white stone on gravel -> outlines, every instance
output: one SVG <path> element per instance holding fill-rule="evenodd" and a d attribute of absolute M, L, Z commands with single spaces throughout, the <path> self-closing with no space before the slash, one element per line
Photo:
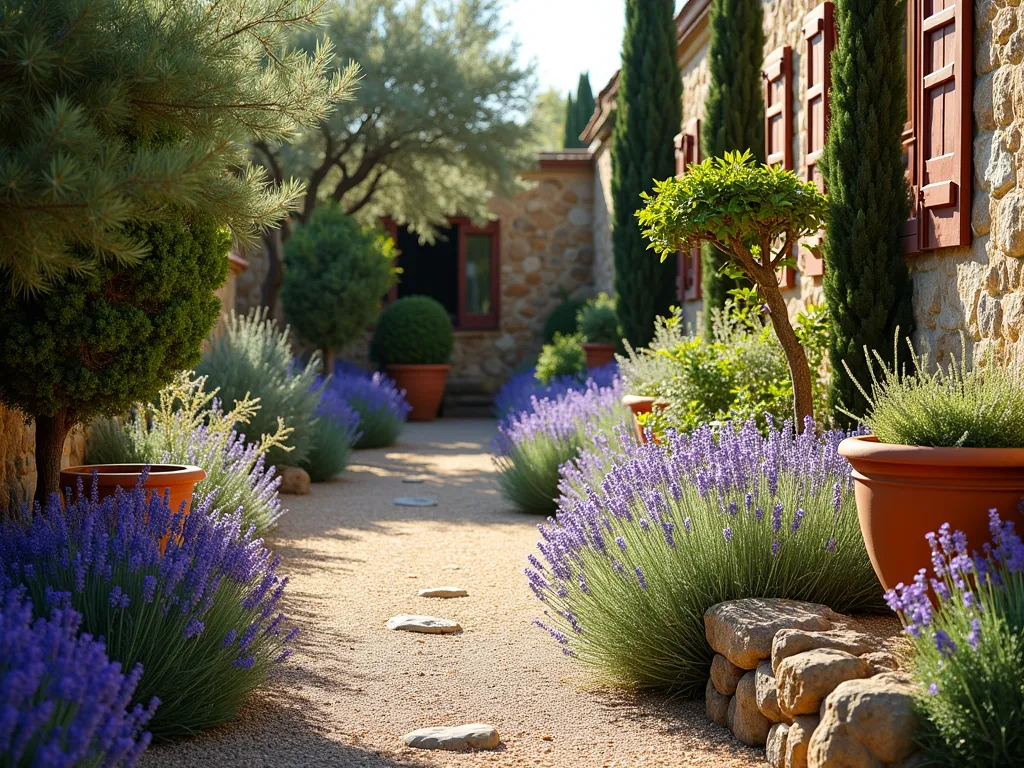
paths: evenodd
<path fill-rule="evenodd" d="M 429 634 L 451 634 L 461 630 L 461 626 L 456 622 L 450 620 L 424 615 L 398 615 L 389 619 L 386 625 L 389 630 L 415 632 Z"/>
<path fill-rule="evenodd" d="M 468 591 L 463 588 L 451 586 L 441 586 L 443 587 L 426 588 L 418 591 L 418 596 L 428 598 L 440 598 L 444 599 L 464 597 L 468 596 Z"/>
<path fill-rule="evenodd" d="M 398 506 L 419 507 L 428 507 L 437 506 L 437 500 L 430 497 L 397 497 L 393 499 L 393 503 Z"/>
<path fill-rule="evenodd" d="M 476 749 L 495 749 L 499 744 L 500 738 L 496 729 L 491 725 L 477 723 L 453 727 L 429 727 L 416 730 L 404 736 L 403 740 L 406 745 L 413 748 L 464 752 Z"/>
<path fill-rule="evenodd" d="M 412 476 L 410 477 L 403 477 L 401 481 L 402 483 L 411 484 L 419 484 L 424 482 L 426 478 L 421 476 Z"/>

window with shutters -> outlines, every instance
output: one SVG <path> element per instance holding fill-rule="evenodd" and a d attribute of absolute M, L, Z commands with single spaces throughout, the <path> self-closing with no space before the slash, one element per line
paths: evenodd
<path fill-rule="evenodd" d="M 968 0 L 909 0 L 905 57 L 908 80 L 908 121 L 903 136 L 904 155 L 913 196 L 912 216 L 905 226 L 901 238 L 906 253 L 970 245 L 972 101 L 972 2 Z"/>
<path fill-rule="evenodd" d="M 792 127 L 793 119 L 791 85 L 792 81 L 792 50 L 790 46 L 782 46 L 768 55 L 763 66 L 765 116 L 766 164 L 793 170 L 792 141 Z M 779 281 L 782 288 L 792 288 L 795 284 L 795 271 L 790 267 L 785 267 L 780 270 Z"/>
<path fill-rule="evenodd" d="M 701 271 L 700 248 L 695 247 L 688 252 L 680 251 L 677 255 L 677 296 L 680 301 L 697 301 L 701 299 Z M 684 174 L 688 165 L 700 162 L 700 120 L 695 118 L 688 121 L 684 130 L 676 138 L 676 163 L 677 177 Z"/>
<path fill-rule="evenodd" d="M 804 103 L 806 126 L 804 165 L 805 178 L 815 182 L 821 192 L 825 192 L 825 183 L 817 163 L 824 149 L 830 115 L 830 102 L 829 95 L 831 80 L 830 57 L 835 45 L 836 34 L 833 3 L 825 2 L 813 9 L 804 19 L 803 36 L 805 43 L 803 62 Z M 804 241 L 800 256 L 801 271 L 806 275 L 819 276 L 824 273 L 824 264 L 820 255 L 807 249 L 820 245 L 822 239 L 820 235 Z"/>

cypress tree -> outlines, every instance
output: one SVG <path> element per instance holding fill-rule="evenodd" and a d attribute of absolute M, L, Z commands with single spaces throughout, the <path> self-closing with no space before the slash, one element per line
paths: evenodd
<path fill-rule="evenodd" d="M 765 39 L 762 25 L 763 21 L 762 0 L 712 0 L 709 15 L 710 38 L 709 53 L 710 84 L 705 104 L 705 116 L 701 128 L 701 149 L 703 158 L 720 157 L 727 151 L 741 151 L 749 149 L 758 162 L 765 162 L 764 108 L 762 70 Z M 724 306 L 730 290 L 738 285 L 736 280 L 719 273 L 727 257 L 711 245 L 705 244 L 702 249 L 702 292 L 705 308 L 705 332 L 710 334 L 711 309 Z"/>
<path fill-rule="evenodd" d="M 905 31 L 905 2 L 878 3 L 873 0 L 837 0 L 835 12 L 839 35 L 832 57 L 831 120 L 821 164 L 829 198 L 831 219 L 823 247 L 825 266 L 823 286 L 831 323 L 830 355 L 833 371 L 829 392 L 829 407 L 841 406 L 854 413 L 863 413 L 867 404 L 842 366 L 844 361 L 862 383 L 870 380 L 862 348 L 876 350 L 890 364 L 896 327 L 902 337 L 913 332 L 912 284 L 899 242 L 900 229 L 910 212 L 910 199 L 902 159 L 901 134 L 906 120 L 905 71 L 900 53 Z"/>
<path fill-rule="evenodd" d="M 675 175 L 674 136 L 680 131 L 682 89 L 677 60 L 677 45 L 673 0 L 627 0 L 625 28 L 612 150 L 613 244 L 617 309 L 624 334 L 633 346 L 646 346 L 653 336 L 655 317 L 666 314 L 676 299 L 676 259 L 666 259 L 663 263 L 647 246 L 641 235 L 635 213 L 641 206 L 641 193 L 653 191 L 653 179 L 664 179 Z"/>
<path fill-rule="evenodd" d="M 580 130 L 578 127 L 578 112 L 576 102 L 571 90 L 567 96 L 566 107 L 566 114 L 563 144 L 563 148 L 578 148 L 583 145 L 579 139 Z"/>
<path fill-rule="evenodd" d="M 596 107 L 596 104 L 589 78 L 589 73 L 581 73 L 579 79 L 576 97 L 576 108 L 578 119 L 579 134 L 583 132 L 592 117 Z M 581 140 L 581 146 L 584 146 Z"/>

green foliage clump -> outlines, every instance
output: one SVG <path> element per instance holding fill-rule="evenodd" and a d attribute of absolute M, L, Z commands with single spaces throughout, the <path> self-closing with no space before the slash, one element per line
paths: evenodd
<path fill-rule="evenodd" d="M 262 535 L 273 528 L 283 513 L 270 467 L 265 464 L 265 457 L 272 448 L 282 448 L 293 431 L 278 417 L 275 431 L 246 441 L 241 434 L 261 409 L 259 400 L 246 397 L 236 402 L 231 410 L 225 411 L 217 398 L 218 390 L 205 391 L 205 377 L 193 378 L 192 372 L 184 371 L 162 390 L 153 404 L 138 403 L 128 417 L 96 419 L 91 425 L 85 460 L 87 464 L 111 463 L 116 464 L 131 463 L 142 464 L 173 463 L 197 465 L 206 471 L 206 478 L 195 485 L 192 504 L 196 506 L 211 493 L 216 492 L 214 507 L 225 514 L 240 513 L 243 530 L 254 527 L 257 534 Z"/>
<path fill-rule="evenodd" d="M 358 416 L 354 421 L 343 420 L 334 415 L 322 414 L 317 420 L 313 428 L 311 450 L 301 465 L 308 473 L 312 482 L 326 482 L 344 470 L 347 465 L 351 451 L 360 435 L 358 428 L 359 422 Z"/>
<path fill-rule="evenodd" d="M 210 387 L 216 387 L 223 401 L 243 402 L 251 397 L 259 400 L 260 408 L 249 421 L 249 429 L 253 434 L 276 435 L 281 419 L 291 431 L 285 444 L 276 444 L 268 447 L 266 462 L 277 466 L 302 464 L 311 449 L 320 392 L 316 385 L 321 366 L 319 354 L 314 354 L 304 367 L 293 359 L 288 329 L 280 330 L 265 308 L 241 317 L 232 312 L 222 332 L 214 338 L 196 370 L 197 374 L 206 378 Z"/>
<path fill-rule="evenodd" d="M 812 182 L 801 180 L 791 171 L 755 163 L 750 152 L 737 152 L 692 165 L 684 176 L 657 182 L 654 196 L 644 194 L 644 206 L 637 213 L 644 235 L 663 260 L 679 251 L 688 251 L 706 241 L 728 255 L 732 270 L 749 278 L 764 304 L 788 362 L 794 393 L 794 417 L 799 425 L 814 414 L 813 383 L 807 355 L 789 319 L 788 309 L 779 287 L 777 271 L 784 266 L 796 267 L 792 252 L 793 246 L 821 229 L 828 215 L 827 200 Z"/>
<path fill-rule="evenodd" d="M 558 304 L 545 321 L 543 332 L 543 343 L 548 344 L 553 342 L 556 334 L 573 335 L 579 332 L 579 328 L 577 319 L 579 311 L 586 305 L 586 300 L 566 298 Z"/>
<path fill-rule="evenodd" d="M 835 9 L 838 37 L 831 64 L 831 109 L 827 140 L 820 163 L 829 195 L 830 219 L 822 249 L 825 267 L 823 289 L 832 324 L 830 356 L 835 370 L 845 363 L 861 381 L 870 375 L 859 352 L 865 347 L 879 351 L 888 366 L 895 362 L 888 358 L 888 343 L 898 327 L 908 335 L 913 332 L 913 287 L 899 236 L 911 210 L 903 156 L 902 138 L 906 117 L 906 76 L 902 57 L 894 54 L 904 43 L 907 17 L 905 0 L 880 4 L 836 0 Z M 835 376 L 828 391 L 830 409 L 841 415 L 844 411 L 862 412 L 868 405 L 849 377 Z"/>
<path fill-rule="evenodd" d="M 285 312 L 298 334 L 321 349 L 328 371 L 332 368 L 333 350 L 355 342 L 375 319 L 380 309 L 382 298 L 395 282 L 396 271 L 393 262 L 397 254 L 394 242 L 380 230 L 364 226 L 345 214 L 337 205 L 322 205 L 289 239 L 285 247 L 285 275 L 281 296 Z"/>
<path fill-rule="evenodd" d="M 567 335 L 556 333 L 553 343 L 544 345 L 536 365 L 535 378 L 547 386 L 554 378 L 562 376 L 581 376 L 586 370 L 586 356 L 582 346 L 582 338 L 579 334 Z"/>
<path fill-rule="evenodd" d="M 595 298 L 587 302 L 577 315 L 577 325 L 584 340 L 589 343 L 618 344 L 622 341 L 622 335 L 615 306 L 615 301 L 603 292 Z"/>
<path fill-rule="evenodd" d="M 381 365 L 402 364 L 441 365 L 449 362 L 454 346 L 454 336 L 452 323 L 447 311 L 438 301 L 426 296 L 408 296 L 400 299 L 387 306 L 381 314 L 371 342 L 371 357 Z"/>
<path fill-rule="evenodd" d="M 626 23 L 613 132 L 611 193 L 613 204 L 612 230 L 617 308 L 624 336 L 635 346 L 645 346 L 650 340 L 654 321 L 657 316 L 666 314 L 676 298 L 676 259 L 658 261 L 648 258 L 644 242 L 633 215 L 641 195 L 651 190 L 651 180 L 671 176 L 675 170 L 674 136 L 680 131 L 682 94 L 677 54 L 678 45 L 673 0 L 626 0 Z"/>
<path fill-rule="evenodd" d="M 762 0 L 712 0 L 709 12 L 709 84 L 701 130 L 701 153 L 703 158 L 720 157 L 726 153 L 750 149 L 759 162 L 764 160 L 765 138 L 763 83 L 762 75 L 764 43 Z M 702 248 L 701 291 L 707 310 L 723 308 L 732 290 L 745 283 L 733 273 L 723 269 L 727 262 L 725 254 L 707 242 Z M 705 313 L 705 335 L 710 339 L 713 333 L 711 311 Z"/>
<path fill-rule="evenodd" d="M 899 331 L 897 328 L 890 367 L 880 353 L 864 351 L 870 384 L 862 383 L 844 362 L 845 370 L 867 404 L 868 409 L 862 416 L 842 411 L 853 420 L 860 418 L 883 443 L 935 447 L 1024 448 L 1024 378 L 1019 369 L 998 365 L 990 359 L 980 366 L 972 366 L 968 361 L 969 354 L 963 339 L 960 358 L 954 357 L 946 368 L 939 367 L 931 372 L 929 356 L 925 353 L 918 355 L 908 338 L 907 342 L 911 356 L 910 372 L 898 360 Z"/>

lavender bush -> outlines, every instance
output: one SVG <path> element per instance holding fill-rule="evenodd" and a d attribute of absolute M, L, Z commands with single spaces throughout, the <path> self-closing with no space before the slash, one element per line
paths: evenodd
<path fill-rule="evenodd" d="M 588 663 L 619 684 L 695 695 L 703 692 L 712 655 L 705 639 L 703 613 L 712 605 L 725 600 L 769 596 L 825 603 L 838 611 L 858 611 L 883 607 L 879 588 L 862 541 L 853 498 L 849 464 L 836 451 L 844 433 L 828 432 L 816 437 L 813 423 L 798 437 L 789 423 L 762 434 L 753 420 L 741 426 L 703 427 L 688 435 L 669 433 L 662 444 L 638 444 L 625 429 L 566 467 L 558 515 L 540 528 L 543 539 L 526 572 L 531 589 L 547 606 L 540 624 L 563 647 L 563 651 Z"/>
<path fill-rule="evenodd" d="M 993 540 L 984 544 L 982 553 L 969 552 L 966 537 L 961 531 L 951 532 L 948 523 L 927 536 L 932 552 L 932 578 L 922 569 L 912 585 L 899 585 L 885 595 L 891 608 L 899 613 L 915 646 L 915 678 L 920 682 L 919 707 L 926 724 L 918 736 L 930 765 L 955 766 L 1018 766 L 1024 764 L 1024 607 L 1024 545 L 1011 522 L 1002 522 L 996 510 L 991 510 L 989 527 Z"/>
<path fill-rule="evenodd" d="M 589 370 L 586 379 L 576 376 L 558 376 L 545 385 L 538 380 L 535 368 L 515 374 L 499 389 L 495 396 L 495 414 L 502 420 L 532 409 L 533 400 L 556 399 L 570 390 L 582 390 L 591 382 L 601 388 L 613 386 L 617 377 L 618 367 L 614 362 L 604 366 Z"/>
<path fill-rule="evenodd" d="M 320 393 L 320 402 L 316 411 L 317 421 L 313 432 L 310 452 L 301 465 L 308 473 L 312 482 L 325 482 L 339 473 L 346 467 L 351 449 L 360 438 L 362 434 L 359 429 L 360 419 L 359 413 L 347 403 L 337 391 L 325 385 L 319 380 L 315 386 Z"/>
<path fill-rule="evenodd" d="M 131 702 L 147 703 L 155 696 L 161 703 L 149 725 L 157 741 L 188 735 L 231 719 L 253 689 L 291 652 L 286 647 L 296 632 L 277 609 L 286 583 L 276 572 L 278 562 L 252 534 L 240 532 L 240 514 L 210 516 L 210 497 L 195 507 L 184 519 L 154 493 L 148 503 L 140 485 L 130 493 L 119 491 L 116 498 L 66 500 L 63 511 L 55 495 L 43 514 L 38 509 L 27 528 L 14 523 L 0 526 L 0 574 L 28 589 L 38 614 L 55 600 L 66 600 L 83 616 L 82 631 L 106 640 L 108 656 L 129 670 L 141 663 L 143 672 Z"/>
<path fill-rule="evenodd" d="M 402 430 L 410 409 L 405 399 L 405 391 L 397 389 L 390 377 L 378 372 L 370 374 L 356 367 L 339 361 L 335 365 L 334 372 L 325 387 L 325 395 L 331 403 L 344 402 L 358 414 L 360 435 L 353 447 L 360 449 L 384 447 L 393 445 Z"/>
<path fill-rule="evenodd" d="M 522 509 L 531 512 L 549 512 L 555 509 L 557 502 L 560 466 L 576 457 L 582 448 L 599 434 L 611 432 L 631 418 L 628 411 L 621 403 L 621 388 L 616 378 L 610 386 L 600 387 L 593 381 L 578 389 L 570 389 L 555 398 L 531 398 L 531 406 L 517 415 L 511 415 L 499 424 L 499 434 L 494 444 L 495 454 L 494 462 L 499 472 L 499 483 L 502 495 Z"/>
<path fill-rule="evenodd" d="M 137 665 L 128 676 L 122 673 L 120 664 L 108 661 L 103 643 L 87 635 L 77 635 L 81 617 L 69 608 L 55 608 L 50 618 L 33 619 L 33 606 L 25 597 L 23 587 L 0 592 L 0 768 L 23 766 L 45 766 L 49 768 L 113 768 L 133 766 L 150 741 L 150 734 L 143 730 L 158 702 L 154 699 L 146 709 L 139 703 L 128 709 L 142 671 Z"/>

